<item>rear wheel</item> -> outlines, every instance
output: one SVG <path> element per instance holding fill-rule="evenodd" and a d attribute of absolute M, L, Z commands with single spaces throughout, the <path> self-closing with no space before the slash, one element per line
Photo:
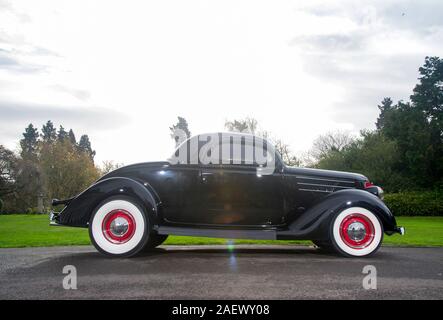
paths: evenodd
<path fill-rule="evenodd" d="M 167 239 L 168 235 L 161 235 L 157 233 L 152 232 L 149 237 L 149 239 L 144 248 L 143 249 L 144 251 L 148 251 L 151 250 L 160 245 Z"/>
<path fill-rule="evenodd" d="M 361 257 L 368 256 L 376 252 L 379 248 L 383 239 L 383 227 L 376 215 L 367 209 L 359 207 L 352 207 L 344 210 L 335 215 L 331 223 L 330 236 L 332 247 L 339 253 L 345 256 L 354 257 Z"/>
<path fill-rule="evenodd" d="M 91 241 L 98 251 L 112 257 L 130 257 L 140 252 L 146 244 L 149 238 L 150 230 L 149 220 L 143 208 L 133 198 L 122 196 L 112 197 L 102 202 L 93 213 L 90 219 L 89 228 L 89 233 Z"/>
<path fill-rule="evenodd" d="M 313 240 L 311 241 L 315 244 L 314 245 L 323 250 L 326 251 L 331 252 L 329 251 L 334 251 L 333 246 L 331 242 L 327 240 Z"/>

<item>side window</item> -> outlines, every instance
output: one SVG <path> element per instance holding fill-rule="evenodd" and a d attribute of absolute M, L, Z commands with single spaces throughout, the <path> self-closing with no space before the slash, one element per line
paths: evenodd
<path fill-rule="evenodd" d="M 169 161 L 174 164 L 193 164 L 232 165 L 269 166 L 269 164 L 274 165 L 275 157 L 274 148 L 264 140 L 250 136 L 245 136 L 235 135 L 228 137 L 222 137 L 221 134 L 211 134 L 213 135 L 196 136 L 186 141 L 179 146 Z"/>
<path fill-rule="evenodd" d="M 229 165 L 250 165 L 257 166 L 273 162 L 274 160 L 274 156 L 272 152 L 272 147 L 269 151 L 266 144 L 257 143 L 255 145 L 253 141 L 248 141 L 243 138 L 236 141 L 223 141 L 221 145 L 221 163 Z"/>

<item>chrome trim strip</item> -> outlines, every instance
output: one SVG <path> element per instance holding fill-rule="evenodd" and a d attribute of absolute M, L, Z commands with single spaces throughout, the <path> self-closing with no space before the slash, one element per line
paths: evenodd
<path fill-rule="evenodd" d="M 334 185 L 324 185 L 320 184 L 306 183 L 297 182 L 297 184 L 302 185 L 310 186 L 323 187 L 342 188 L 347 189 L 351 188 L 352 189 L 353 187 L 344 186 Z"/>
<path fill-rule="evenodd" d="M 299 188 L 300 191 L 306 191 L 315 192 L 328 193 L 332 193 L 333 191 L 322 190 L 314 189 L 307 189 Z"/>
<path fill-rule="evenodd" d="M 338 182 L 343 183 L 354 184 L 355 182 L 351 180 L 339 180 L 333 179 L 319 178 L 307 176 L 302 176 L 296 175 L 296 178 L 304 179 L 315 180 L 325 181 Z"/>

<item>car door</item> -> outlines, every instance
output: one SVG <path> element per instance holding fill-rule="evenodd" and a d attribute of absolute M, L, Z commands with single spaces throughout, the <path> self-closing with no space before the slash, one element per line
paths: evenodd
<path fill-rule="evenodd" d="M 202 203 L 201 223 L 206 224 L 229 227 L 239 226 L 262 227 L 279 225 L 283 223 L 283 210 L 282 175 L 277 169 L 270 174 L 262 174 L 261 170 L 254 157 L 248 160 L 248 152 L 244 151 L 250 141 L 246 139 L 235 140 L 222 137 L 220 141 L 220 150 L 230 150 L 229 156 L 220 154 L 220 164 L 201 164 L 200 169 L 200 176 L 201 182 L 200 195 Z M 233 154 L 234 149 L 242 150 L 240 159 L 236 158 Z"/>
<path fill-rule="evenodd" d="M 252 142 L 245 138 L 239 139 L 233 139 L 220 134 L 213 145 L 206 150 L 218 150 L 218 155 L 211 154 L 212 161 L 205 158 L 209 155 L 201 150 L 210 141 L 197 136 L 192 138 L 198 140 L 189 142 L 185 147 L 189 148 L 186 160 L 171 166 L 170 170 L 174 171 L 178 181 L 176 202 L 165 214 L 165 221 L 177 224 L 225 227 L 247 226 L 256 227 L 276 226 L 283 223 L 283 207 L 282 174 L 278 169 L 267 174 L 263 174 L 254 156 L 251 157 L 250 152 L 246 152 L 246 146 Z M 228 157 L 221 151 L 226 149 L 230 151 Z M 198 146 L 198 150 L 190 151 L 192 145 Z"/>

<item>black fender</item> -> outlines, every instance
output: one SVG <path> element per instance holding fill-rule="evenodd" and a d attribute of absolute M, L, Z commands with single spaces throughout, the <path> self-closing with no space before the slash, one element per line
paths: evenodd
<path fill-rule="evenodd" d="M 104 180 L 100 180 L 71 200 L 67 206 L 60 212 L 58 222 L 63 225 L 79 227 L 87 227 L 93 210 L 104 200 L 111 196 L 122 195 L 129 196 L 139 201 L 144 207 L 154 225 L 158 223 L 158 208 L 159 200 L 156 193 L 148 183 L 142 183 L 130 178 L 122 177 L 113 177 Z"/>
<path fill-rule="evenodd" d="M 316 204 L 304 212 L 288 225 L 288 229 L 277 232 L 277 239 L 297 239 L 324 240 L 328 237 L 331 220 L 335 214 L 349 207 L 362 207 L 374 213 L 379 219 L 383 226 L 384 230 L 387 234 L 391 234 L 397 230 L 396 220 L 391 212 L 381 199 L 369 192 L 357 189 L 347 189 L 332 193 L 322 199 Z"/>

